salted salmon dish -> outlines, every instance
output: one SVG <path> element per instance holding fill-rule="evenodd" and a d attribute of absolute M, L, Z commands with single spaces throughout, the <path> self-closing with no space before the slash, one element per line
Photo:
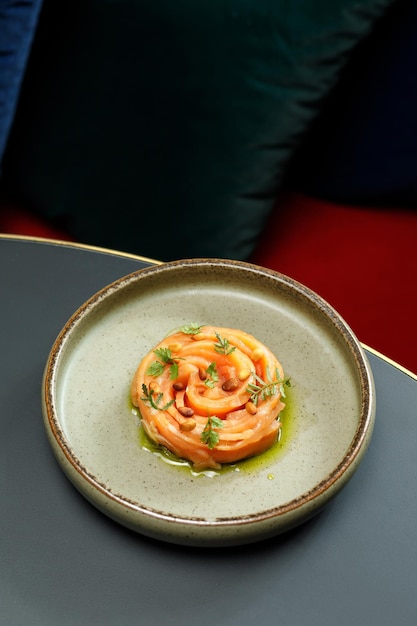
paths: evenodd
<path fill-rule="evenodd" d="M 166 448 L 177 457 L 187 460 L 197 469 L 218 469 L 224 464 L 230 464 L 262 453 L 276 443 L 281 427 L 280 414 L 284 408 L 285 388 L 289 381 L 285 380 L 282 365 L 270 350 L 252 335 L 238 329 L 192 324 L 182 327 L 159 342 L 140 362 L 131 383 L 131 402 L 138 408 L 143 428 L 151 441 Z"/>

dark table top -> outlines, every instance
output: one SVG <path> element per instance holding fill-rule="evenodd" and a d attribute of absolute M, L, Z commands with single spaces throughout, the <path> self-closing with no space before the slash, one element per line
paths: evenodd
<path fill-rule="evenodd" d="M 96 510 L 70 484 L 56 462 L 47 441 L 42 420 L 40 394 L 43 369 L 52 343 L 71 314 L 96 291 L 121 276 L 148 265 L 148 261 L 116 253 L 73 245 L 0 236 L 1 318 L 0 519 L 0 622 L 8 626 L 126 625 L 149 624 L 160 626 L 167 624 L 233 626 L 275 623 L 325 626 L 414 625 L 417 615 L 417 378 L 371 350 L 366 349 L 376 382 L 377 416 L 371 445 L 359 469 L 341 493 L 316 517 L 290 533 L 259 543 L 231 549 L 201 549 L 180 547 L 148 539 L 121 527 Z"/>

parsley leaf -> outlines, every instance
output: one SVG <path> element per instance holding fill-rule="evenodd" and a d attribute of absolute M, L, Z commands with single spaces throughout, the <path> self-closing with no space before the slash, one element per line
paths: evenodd
<path fill-rule="evenodd" d="M 169 363 L 172 359 L 172 354 L 170 349 L 166 347 L 167 348 L 164 347 L 157 349 L 153 352 L 161 359 L 161 361 L 165 364 Z"/>
<path fill-rule="evenodd" d="M 185 334 L 193 335 L 198 334 L 201 332 L 202 325 L 199 325 L 195 323 L 193 323 L 189 325 L 185 325 L 180 328 L 181 329 L 179 330 Z"/>
<path fill-rule="evenodd" d="M 178 376 L 178 363 L 174 362 L 172 362 L 172 364 L 170 366 L 170 378 L 171 380 L 175 380 Z"/>
<path fill-rule="evenodd" d="M 206 444 L 212 450 L 217 444 L 219 440 L 219 433 L 212 429 L 214 428 L 218 429 L 224 427 L 223 421 L 219 418 L 215 416 L 209 416 L 200 438 L 202 442 Z"/>
<path fill-rule="evenodd" d="M 146 375 L 155 376 L 155 377 L 161 375 L 166 365 L 170 365 L 170 379 L 173 380 L 178 377 L 178 363 L 175 361 L 169 348 L 162 347 L 153 351 L 160 360 L 161 361 L 153 361 L 149 366 L 146 371 Z"/>
<path fill-rule="evenodd" d="M 146 375 L 155 376 L 155 377 L 160 375 L 163 371 L 165 366 L 163 365 L 165 364 L 158 362 L 160 361 L 153 361 L 149 366 L 146 371 Z"/>
<path fill-rule="evenodd" d="M 214 387 L 216 382 L 218 382 L 219 378 L 217 370 L 216 363 L 215 362 L 211 362 L 206 371 L 208 376 L 208 377 L 204 382 L 204 383 L 207 387 L 212 388 Z"/>

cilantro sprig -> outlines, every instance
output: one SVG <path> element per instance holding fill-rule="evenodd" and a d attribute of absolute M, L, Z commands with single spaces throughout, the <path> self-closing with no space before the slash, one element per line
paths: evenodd
<path fill-rule="evenodd" d="M 209 416 L 200 437 L 201 441 L 207 445 L 212 450 L 217 444 L 219 440 L 219 433 L 215 429 L 219 429 L 224 426 L 223 421 L 219 418 L 215 416 Z"/>
<path fill-rule="evenodd" d="M 267 382 L 255 373 L 254 376 L 256 383 L 250 383 L 247 388 L 246 391 L 251 394 L 250 399 L 253 404 L 258 405 L 259 400 L 263 401 L 280 393 L 282 397 L 286 398 L 285 386 L 291 387 L 290 379 L 283 379 L 281 378 L 277 369 L 275 369 L 275 378 L 274 380 L 268 367 L 266 373 Z"/>
<path fill-rule="evenodd" d="M 231 346 L 229 341 L 228 339 L 223 337 L 218 333 L 216 332 L 215 334 L 218 341 L 218 342 L 214 344 L 214 348 L 216 352 L 226 355 L 231 354 L 236 348 L 235 346 Z"/>
<path fill-rule="evenodd" d="M 156 377 L 161 375 L 167 365 L 169 365 L 170 379 L 173 380 L 178 377 L 178 365 L 177 361 L 173 357 L 171 351 L 168 347 L 163 347 L 158 349 L 154 350 L 154 354 L 161 360 L 156 360 L 152 362 L 146 370 L 146 374 L 152 376 Z"/>
<path fill-rule="evenodd" d="M 155 392 L 155 389 L 149 388 L 144 384 L 142 384 L 142 390 L 144 395 L 141 400 L 149 404 L 153 408 L 157 410 L 164 411 L 168 409 L 174 402 L 174 399 L 165 404 L 161 406 L 160 405 L 163 399 L 163 392 Z"/>

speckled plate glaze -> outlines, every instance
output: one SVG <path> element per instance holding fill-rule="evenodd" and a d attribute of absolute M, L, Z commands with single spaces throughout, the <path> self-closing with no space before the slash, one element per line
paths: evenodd
<path fill-rule="evenodd" d="M 282 533 L 310 518 L 332 499 L 353 475 L 369 444 L 375 417 L 375 398 L 372 374 L 361 344 L 341 317 L 317 294 L 286 276 L 247 263 L 212 259 L 194 259 L 153 266 L 121 278 L 94 295 L 71 317 L 54 343 L 45 370 L 42 393 L 44 420 L 50 444 L 63 471 L 79 491 L 102 512 L 123 525 L 145 535 L 173 543 L 195 546 L 220 546 L 244 544 Z M 283 440 L 274 450 L 212 477 L 193 474 L 189 469 L 170 465 L 141 445 L 139 420 L 130 407 L 129 394 L 130 383 L 140 359 L 164 336 L 181 325 L 196 323 L 240 328 L 254 335 L 274 351 L 291 380 L 290 411 L 284 414 Z"/>

